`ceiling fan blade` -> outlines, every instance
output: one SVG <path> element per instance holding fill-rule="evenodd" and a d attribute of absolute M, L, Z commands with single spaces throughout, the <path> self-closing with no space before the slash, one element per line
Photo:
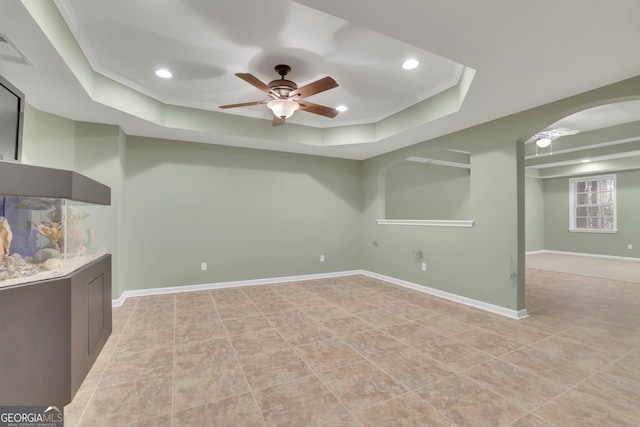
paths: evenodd
<path fill-rule="evenodd" d="M 275 97 L 278 96 L 274 94 L 269 86 L 251 74 L 249 73 L 236 73 L 235 75 L 257 88 L 263 92 L 270 96 Z"/>
<path fill-rule="evenodd" d="M 269 102 L 269 100 L 265 100 L 261 101 L 257 101 L 242 103 L 237 104 L 223 105 L 218 108 L 225 109 L 241 107 L 256 105 L 265 104 Z"/>
<path fill-rule="evenodd" d="M 320 115 L 331 118 L 333 118 L 337 116 L 339 112 L 335 109 L 328 107 L 303 101 L 297 101 L 300 106 L 300 110 Z"/>
<path fill-rule="evenodd" d="M 279 126 L 284 124 L 285 122 L 286 121 L 282 118 L 274 115 L 273 118 L 272 122 L 272 126 Z"/>
<path fill-rule="evenodd" d="M 338 84 L 333 78 L 329 77 L 325 77 L 321 79 L 292 91 L 289 95 L 289 99 L 300 99 L 308 97 L 325 91 L 334 88 L 338 86 Z"/>

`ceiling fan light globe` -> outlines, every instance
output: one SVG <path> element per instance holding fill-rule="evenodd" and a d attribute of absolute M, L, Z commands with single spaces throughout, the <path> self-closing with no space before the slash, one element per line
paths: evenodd
<path fill-rule="evenodd" d="M 552 141 L 551 138 L 540 138 L 536 140 L 536 145 L 541 148 L 545 148 L 549 146 L 550 145 Z"/>
<path fill-rule="evenodd" d="M 277 99 L 279 100 L 274 100 L 267 103 L 267 107 L 272 111 L 275 116 L 281 118 L 286 119 L 292 116 L 294 112 L 300 108 L 299 104 L 294 101 L 285 99 Z"/>

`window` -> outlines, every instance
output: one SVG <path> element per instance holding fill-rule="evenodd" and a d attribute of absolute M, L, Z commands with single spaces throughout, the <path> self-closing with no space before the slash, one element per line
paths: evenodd
<path fill-rule="evenodd" d="M 617 232 L 616 213 L 616 175 L 607 175 L 605 176 L 596 176 L 584 178 L 578 178 L 570 179 L 570 231 Z"/>

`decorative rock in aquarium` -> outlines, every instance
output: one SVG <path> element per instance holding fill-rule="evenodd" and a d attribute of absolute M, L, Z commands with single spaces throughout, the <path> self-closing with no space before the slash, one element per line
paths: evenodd
<path fill-rule="evenodd" d="M 36 252 L 33 256 L 33 263 L 38 264 L 42 263 L 48 260 L 54 258 L 59 260 L 62 256 L 60 252 L 53 248 L 45 248 Z"/>
<path fill-rule="evenodd" d="M 0 239 L 2 246 L 2 256 L 9 256 L 10 250 L 11 242 L 13 238 L 13 234 L 11 230 L 10 224 L 6 218 L 0 216 Z"/>

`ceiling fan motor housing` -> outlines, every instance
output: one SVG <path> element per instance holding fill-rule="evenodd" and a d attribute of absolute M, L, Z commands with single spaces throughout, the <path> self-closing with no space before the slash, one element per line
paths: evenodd
<path fill-rule="evenodd" d="M 290 92 L 297 89 L 297 85 L 292 81 L 285 79 L 272 80 L 268 85 L 271 90 L 277 94 L 281 98 L 287 98 Z"/>

